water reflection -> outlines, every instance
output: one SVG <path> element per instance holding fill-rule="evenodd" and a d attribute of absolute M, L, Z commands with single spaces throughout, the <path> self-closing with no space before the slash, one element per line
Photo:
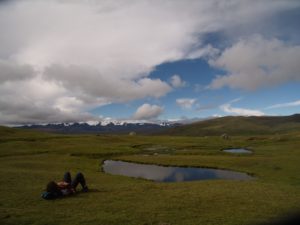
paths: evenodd
<path fill-rule="evenodd" d="M 200 168 L 184 167 L 169 167 L 163 166 L 142 164 L 125 162 L 122 161 L 106 160 L 103 165 L 103 172 L 116 175 L 121 175 L 138 178 L 142 178 L 155 181 L 162 182 L 173 182 L 192 181 L 197 180 L 220 179 L 246 180 L 252 179 L 252 177 L 244 173 L 225 170 L 215 169 Z"/>
<path fill-rule="evenodd" d="M 238 148 L 234 149 L 226 149 L 222 150 L 225 152 L 232 153 L 249 153 L 247 154 L 252 153 L 252 151 L 245 149 L 241 148 Z"/>

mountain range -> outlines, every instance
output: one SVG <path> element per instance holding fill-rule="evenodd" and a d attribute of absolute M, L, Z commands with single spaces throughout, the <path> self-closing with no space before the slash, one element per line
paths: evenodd
<path fill-rule="evenodd" d="M 241 116 L 229 116 L 217 118 L 211 118 L 191 123 L 171 123 L 166 122 L 158 123 L 136 123 L 116 122 L 104 123 L 98 122 L 97 124 L 79 123 L 64 123 L 40 125 L 27 125 L 19 128 L 27 129 L 51 132 L 72 134 L 87 133 L 110 134 L 128 134 L 132 132 L 139 134 L 175 135 L 182 136 L 200 136 L 221 135 L 225 133 L 229 135 L 259 135 L 268 134 L 285 133 L 297 131 L 300 131 L 300 114 L 296 114 L 289 116 L 251 116 L 247 117 Z"/>
<path fill-rule="evenodd" d="M 129 134 L 130 132 L 134 132 L 140 134 L 153 134 L 157 132 L 162 132 L 172 127 L 181 125 L 177 123 L 165 123 L 167 122 L 157 124 L 155 123 L 116 123 L 112 122 L 108 123 L 102 123 L 100 122 L 96 124 L 80 123 L 60 123 L 56 124 L 36 125 L 28 125 L 20 127 L 20 128 L 36 130 L 43 131 L 61 133 L 75 134 L 84 133 L 88 133 L 111 134 Z"/>

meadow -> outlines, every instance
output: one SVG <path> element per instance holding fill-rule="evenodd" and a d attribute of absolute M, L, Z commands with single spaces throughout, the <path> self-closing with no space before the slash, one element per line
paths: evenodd
<path fill-rule="evenodd" d="M 224 140 L 217 136 L 202 136 L 198 137 L 170 136 L 88 135 L 66 135 L 52 134 L 0 127 L 0 224 L 63 224 L 140 225 L 193 225 L 202 224 L 213 225 L 222 224 L 227 225 L 260 224 L 300 210 L 300 134 L 296 132 L 285 134 L 251 136 L 247 135 L 239 136 L 233 136 L 228 140 Z M 117 159 L 136 162 L 164 165 L 189 166 L 216 168 L 222 168 L 249 173 L 257 179 L 247 181 L 213 180 L 172 183 L 159 183 L 146 180 L 102 173 L 101 166 L 104 159 Z M 61 180 L 64 171 L 70 171 L 74 176 L 79 170 L 85 174 L 90 191 L 86 193 L 79 193 L 73 196 L 55 200 L 43 200 L 40 196 L 49 180 Z M 252 150 L 253 154 L 246 155 L 225 153 L 220 150 L 233 147 L 245 147 Z"/>

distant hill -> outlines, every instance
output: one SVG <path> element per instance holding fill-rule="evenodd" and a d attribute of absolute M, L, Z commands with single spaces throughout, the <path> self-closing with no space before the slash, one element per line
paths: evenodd
<path fill-rule="evenodd" d="M 289 116 L 259 116 L 261 117 L 253 116 L 248 117 L 238 116 L 231 116 L 211 119 L 190 124 L 174 127 L 160 133 L 160 134 L 169 135 L 197 136 L 220 135 L 226 133 L 229 135 L 258 135 L 267 134 L 284 133 L 296 131 L 300 131 L 300 114 L 296 114 Z"/>
<path fill-rule="evenodd" d="M 7 140 L 5 139 L 18 138 L 25 138 L 29 139 L 31 138 L 38 137 L 48 136 L 50 135 L 42 132 L 38 132 L 29 130 L 15 128 L 11 127 L 7 127 L 3 126 L 0 125 L 0 142 Z"/>
<path fill-rule="evenodd" d="M 17 133 L 21 133 L 21 131 L 19 131 L 16 129 L 3 126 L 0 126 L 0 136 L 2 137 L 6 136 L 15 135 Z"/>

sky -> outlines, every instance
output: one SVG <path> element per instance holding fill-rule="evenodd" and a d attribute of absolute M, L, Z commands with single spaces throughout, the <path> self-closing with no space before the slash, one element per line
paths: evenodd
<path fill-rule="evenodd" d="M 145 0 L 6 0 L 0 2 L 0 125 L 12 125 L 113 120 L 140 121 L 152 122 L 165 120 L 174 121 L 185 119 L 218 117 L 230 115 L 257 116 L 271 115 L 276 116 L 300 113 L 300 0 L 290 0 Z"/>

